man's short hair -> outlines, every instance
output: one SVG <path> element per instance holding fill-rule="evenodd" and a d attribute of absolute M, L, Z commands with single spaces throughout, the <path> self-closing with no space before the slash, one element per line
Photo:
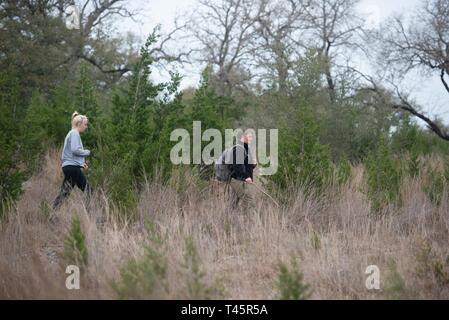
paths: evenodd
<path fill-rule="evenodd" d="M 255 130 L 249 127 L 240 127 L 236 129 L 237 133 L 236 134 L 237 140 L 239 140 L 244 136 L 250 133 L 254 135 L 255 131 Z"/>

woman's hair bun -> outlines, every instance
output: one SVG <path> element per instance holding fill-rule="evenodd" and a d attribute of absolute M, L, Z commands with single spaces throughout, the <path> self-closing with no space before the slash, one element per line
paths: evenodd
<path fill-rule="evenodd" d="M 77 116 L 80 114 L 76 111 L 72 114 L 72 120 Z"/>

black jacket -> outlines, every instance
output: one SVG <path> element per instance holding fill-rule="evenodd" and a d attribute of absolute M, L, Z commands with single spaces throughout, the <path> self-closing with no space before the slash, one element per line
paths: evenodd
<path fill-rule="evenodd" d="M 231 177 L 235 179 L 244 181 L 248 178 L 253 179 L 253 171 L 256 165 L 251 163 L 251 155 L 248 150 L 248 144 L 239 142 L 238 145 L 234 146 L 232 154 L 233 158 L 233 163 L 231 166 Z M 239 163 L 236 161 L 240 159 Z M 243 158 L 243 164 L 241 159 Z M 244 148 L 243 150 L 242 145 Z"/>

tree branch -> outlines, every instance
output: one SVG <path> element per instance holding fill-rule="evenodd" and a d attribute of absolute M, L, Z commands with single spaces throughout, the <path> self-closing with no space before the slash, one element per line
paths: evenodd
<path fill-rule="evenodd" d="M 444 77 L 445 73 L 445 69 L 442 69 L 441 72 L 440 77 L 443 84 L 447 92 L 449 93 L 449 86 L 445 80 Z"/>
<path fill-rule="evenodd" d="M 126 73 L 130 71 L 132 71 L 132 69 L 126 66 L 122 68 L 120 68 L 105 70 L 102 65 L 98 62 L 92 57 L 89 57 L 84 54 L 83 54 L 78 57 L 90 63 L 99 69 L 102 73 L 107 74 L 111 74 L 115 73 L 121 76 Z"/>
<path fill-rule="evenodd" d="M 416 110 L 399 92 L 397 92 L 398 96 L 400 99 L 402 103 L 400 104 L 393 104 L 392 107 L 395 108 L 404 110 L 410 113 L 424 121 L 427 125 L 427 127 L 441 138 L 447 141 L 449 141 L 449 135 L 446 131 L 445 133 L 441 127 L 437 124 L 421 113 Z"/>

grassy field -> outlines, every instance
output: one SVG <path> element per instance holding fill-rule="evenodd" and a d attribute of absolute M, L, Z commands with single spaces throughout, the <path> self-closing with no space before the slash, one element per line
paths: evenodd
<path fill-rule="evenodd" d="M 191 176 L 175 176 L 165 184 L 158 179 L 147 182 L 140 194 L 135 223 L 119 220 L 117 211 L 102 191 L 96 190 L 90 209 L 86 210 L 81 192 L 75 190 L 69 199 L 56 214 L 60 220 L 55 225 L 49 222 L 49 205 L 57 194 L 62 180 L 57 151 L 53 151 L 46 156 L 39 172 L 26 183 L 24 194 L 14 207 L 7 208 L 0 226 L 0 298 L 100 299 L 131 298 L 173 299 L 177 298 L 278 299 L 304 283 L 309 285 L 309 299 L 392 299 L 396 298 L 449 299 L 449 203 L 446 191 L 438 204 L 432 202 L 423 187 L 430 178 L 425 172 L 414 178 L 404 178 L 398 191 L 402 200 L 401 206 L 386 205 L 383 214 L 372 215 L 363 165 L 351 166 L 351 178 L 344 186 L 332 185 L 319 197 L 306 197 L 301 190 L 290 190 L 288 203 L 279 208 L 263 196 L 250 212 L 230 212 L 221 185 L 197 181 Z M 65 269 L 76 254 L 83 250 L 87 252 L 81 272 L 80 290 L 67 290 Z M 369 265 L 378 265 L 380 272 L 380 289 L 367 290 L 365 283 L 368 276 L 365 271 Z M 74 216 L 79 216 L 83 239 L 74 250 L 69 241 Z M 435 156 L 425 159 L 425 163 L 436 166 L 442 161 Z M 284 267 L 284 278 L 279 268 L 281 263 Z M 96 223 L 99 218 L 105 221 L 101 224 Z"/>

